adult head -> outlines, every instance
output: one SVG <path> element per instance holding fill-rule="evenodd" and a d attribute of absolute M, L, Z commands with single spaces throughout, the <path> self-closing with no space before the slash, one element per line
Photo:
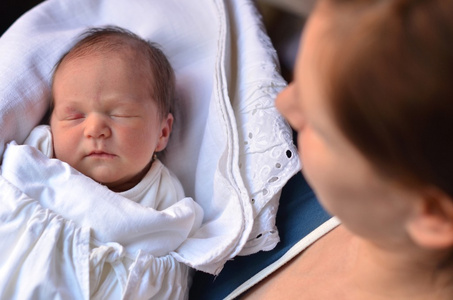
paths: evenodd
<path fill-rule="evenodd" d="M 427 251 L 444 259 L 448 257 L 453 245 L 453 182 L 450 175 L 453 171 L 453 144 L 450 137 L 453 133 L 453 85 L 449 84 L 453 76 L 453 17 L 453 3 L 445 1 L 320 0 L 307 26 L 295 72 L 295 81 L 281 94 L 276 104 L 298 133 L 298 143 L 304 173 L 324 206 L 343 221 L 344 225 L 354 233 L 382 247 L 393 248 L 410 252 Z"/>

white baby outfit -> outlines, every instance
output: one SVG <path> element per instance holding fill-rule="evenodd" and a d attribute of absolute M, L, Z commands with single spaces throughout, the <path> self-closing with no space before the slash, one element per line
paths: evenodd
<path fill-rule="evenodd" d="M 0 211 L 0 218 L 12 225 L 1 227 L 2 244 L 0 257 L 8 257 L 0 269 L 0 298 L 32 299 L 49 297 L 65 299 L 117 299 L 119 294 L 125 299 L 187 299 L 189 272 L 189 267 L 177 261 L 170 253 L 200 227 L 203 216 L 201 208 L 190 198 L 185 198 L 180 183 L 160 161 L 156 160 L 142 181 L 132 189 L 121 193 L 114 193 L 57 159 L 51 159 L 52 147 L 51 134 L 48 126 L 38 126 L 24 142 L 31 145 L 18 145 L 13 142 L 7 145 L 1 169 L 0 189 L 8 202 L 3 202 Z"/>

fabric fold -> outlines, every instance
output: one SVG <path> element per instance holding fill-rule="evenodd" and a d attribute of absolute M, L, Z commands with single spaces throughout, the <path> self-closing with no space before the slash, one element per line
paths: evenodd
<path fill-rule="evenodd" d="M 18 145 L 13 142 L 7 145 L 1 169 L 1 175 L 28 196 L 38 201 L 43 208 L 51 210 L 64 218 L 75 222 L 79 226 L 91 228 L 93 238 L 103 243 L 114 242 L 121 244 L 130 253 L 135 253 L 140 250 L 149 252 L 156 256 L 163 256 L 176 249 L 186 240 L 192 231 L 200 226 L 203 214 L 202 209 L 190 198 L 183 199 L 164 210 L 160 211 L 140 205 L 118 194 L 99 184 L 57 159 L 49 159 L 38 150 L 28 145 Z"/>

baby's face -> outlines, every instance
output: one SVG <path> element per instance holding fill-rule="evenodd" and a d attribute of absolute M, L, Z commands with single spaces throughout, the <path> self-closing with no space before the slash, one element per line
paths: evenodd
<path fill-rule="evenodd" d="M 84 174 L 116 191 L 124 191 L 136 185 L 148 170 L 154 152 L 163 150 L 167 143 L 173 120 L 171 114 L 166 118 L 160 119 L 156 102 L 152 97 L 146 82 L 151 75 L 143 70 L 143 65 L 122 55 L 113 53 L 100 55 L 90 55 L 65 61 L 59 67 L 55 75 L 53 88 L 54 100 L 54 108 L 51 118 L 51 127 L 53 138 L 55 157 L 67 163 Z"/>

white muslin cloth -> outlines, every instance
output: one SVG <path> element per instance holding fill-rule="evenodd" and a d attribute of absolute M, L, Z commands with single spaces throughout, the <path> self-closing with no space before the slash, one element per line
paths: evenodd
<path fill-rule="evenodd" d="M 275 222 L 281 188 L 300 168 L 297 151 L 293 144 L 291 129 L 274 107 L 274 98 L 286 84 L 280 75 L 275 51 L 263 28 L 260 17 L 251 0 L 47 0 L 24 15 L 0 38 L 0 151 L 0 155 L 4 154 L 8 142 L 15 140 L 20 145 L 44 115 L 49 105 L 51 75 L 55 63 L 77 40 L 80 33 L 93 26 L 116 25 L 131 30 L 144 38 L 160 44 L 175 70 L 178 96 L 178 109 L 173 133 L 165 155 L 160 159 L 180 180 L 187 195 L 192 198 L 203 208 L 204 216 L 201 226 L 187 237 L 166 259 L 172 262 L 180 262 L 205 272 L 218 274 L 227 260 L 237 255 L 245 255 L 273 248 L 279 240 Z M 16 227 L 24 230 L 24 245 L 37 246 L 33 241 L 45 226 L 37 220 L 58 223 L 53 236 L 62 236 L 69 244 L 53 245 L 60 250 L 58 260 L 40 263 L 49 267 L 63 263 L 74 270 L 73 277 L 54 274 L 54 287 L 60 281 L 83 282 L 79 292 L 85 297 L 88 293 L 87 257 L 74 261 L 88 246 L 87 238 L 98 240 L 101 231 L 95 228 L 104 228 L 107 233 L 119 230 L 121 237 L 111 241 L 116 249 L 127 249 L 123 253 L 134 253 L 131 266 L 142 265 L 144 253 L 159 246 L 140 235 L 139 227 L 143 226 L 149 211 L 143 208 L 135 210 L 133 203 L 121 205 L 121 209 L 128 212 L 132 208 L 139 223 L 130 223 L 119 214 L 115 217 L 97 218 L 107 210 L 93 199 L 85 202 L 91 203 L 86 216 L 78 206 L 67 210 L 72 214 L 64 216 L 40 205 L 33 196 L 24 194 L 16 184 L 0 176 L 2 213 L 0 228 L 0 240 L 14 242 Z M 176 217 L 190 219 L 182 206 L 190 204 L 183 200 L 168 211 L 156 213 L 157 219 L 163 228 Z M 68 187 L 82 178 L 68 171 L 63 171 L 71 180 L 53 177 L 54 184 Z M 36 159 L 36 154 L 27 147 L 10 145 L 15 151 Z M 6 264 L 15 260 L 13 247 L 1 255 Z M 27 270 L 20 267 L 6 282 L 16 282 Z M 54 168 L 52 160 L 40 160 L 46 167 L 34 169 L 36 173 Z M 41 191 L 53 202 L 56 191 L 50 189 Z M 33 218 L 26 222 L 19 217 L 21 213 L 5 213 L 22 211 Z M 108 191 L 92 186 L 87 191 L 104 194 Z M 116 206 L 118 201 L 109 197 L 106 205 Z M 161 281 L 146 273 L 144 282 L 149 278 Z M 9 289 L 2 280 L 2 289 Z M 171 236 L 174 232 L 169 226 L 168 231 Z M 84 216 L 79 221 L 75 215 Z M 24 186 L 32 184 L 25 180 Z"/>
<path fill-rule="evenodd" d="M 64 295 L 72 295 L 76 299 L 98 298 L 103 299 L 109 298 L 146 299 L 168 295 L 175 299 L 186 298 L 188 290 L 188 267 L 169 255 L 201 226 L 203 211 L 191 198 L 185 198 L 161 211 L 145 207 L 122 196 L 95 182 L 57 159 L 50 159 L 35 148 L 28 145 L 18 145 L 12 142 L 7 145 L 1 168 L 2 188 L 0 212 L 1 218 L 0 235 L 5 243 L 0 248 L 0 256 L 6 258 L 0 265 L 0 282 L 6 283 L 0 290 L 0 299 L 30 299 L 34 297 L 44 299 L 52 295 L 65 299 Z M 11 276 L 17 272 L 21 275 L 15 284 L 11 284 Z M 31 276 L 30 272 L 36 272 L 38 276 Z"/>

